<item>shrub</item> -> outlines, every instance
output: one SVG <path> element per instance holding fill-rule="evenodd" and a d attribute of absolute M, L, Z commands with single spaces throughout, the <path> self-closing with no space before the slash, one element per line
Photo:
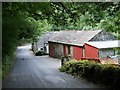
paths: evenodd
<path fill-rule="evenodd" d="M 45 55 L 45 52 L 43 51 L 39 51 L 35 53 L 36 56 L 40 56 Z"/>
<path fill-rule="evenodd" d="M 105 85 L 110 85 L 110 86 L 117 86 L 118 84 L 120 84 L 120 79 L 119 79 L 120 78 L 120 67 L 108 64 L 108 65 L 102 65 L 102 69 L 100 75 L 101 76 L 101 79 L 100 82 L 102 82 L 103 84 L 105 84 Z M 119 81 L 118 80 L 119 80 Z M 118 83 L 117 83 L 118 82 Z"/>
<path fill-rule="evenodd" d="M 99 83 L 110 86 L 110 87 L 114 87 L 114 88 L 119 86 L 120 84 L 120 67 L 118 66 L 113 65 L 109 64 L 102 65 L 102 64 L 89 61 L 85 60 L 77 61 L 74 60 L 66 62 L 62 67 L 61 65 L 60 71 L 69 73 L 75 75 L 75 74 L 86 79 L 96 83 Z"/>
<path fill-rule="evenodd" d="M 66 62 L 64 64 L 60 69 L 61 72 L 65 72 L 65 71 L 69 73 L 72 73 L 72 68 L 70 71 L 70 68 L 76 66 L 74 64 L 77 62 L 74 60 L 70 60 L 72 61 Z"/>

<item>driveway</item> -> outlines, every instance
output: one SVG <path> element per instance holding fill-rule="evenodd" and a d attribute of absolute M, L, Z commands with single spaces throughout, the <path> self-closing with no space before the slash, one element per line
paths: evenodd
<path fill-rule="evenodd" d="M 55 59 L 48 56 L 34 56 L 33 52 L 30 50 L 31 46 L 32 45 L 27 45 L 23 46 L 18 46 L 16 52 L 16 61 L 14 66 L 11 72 L 8 76 L 4 81 L 3 84 L 3 88 L 97 88 L 101 87 L 96 85 L 89 82 L 88 82 L 82 79 L 74 78 L 74 77 L 70 75 L 59 71 L 60 65 L 60 61 L 59 59 Z"/>

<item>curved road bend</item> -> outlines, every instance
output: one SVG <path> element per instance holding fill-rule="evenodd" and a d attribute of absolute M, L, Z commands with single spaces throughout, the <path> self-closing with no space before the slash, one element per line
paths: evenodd
<path fill-rule="evenodd" d="M 25 46 L 18 46 L 16 52 L 16 61 L 14 66 L 11 72 L 8 76 L 4 81 L 3 84 L 3 88 L 99 88 L 101 87 L 94 84 L 93 84 L 82 79 L 75 78 L 72 76 L 65 73 L 60 72 L 58 69 L 60 66 L 60 61 L 59 59 L 55 59 L 48 56 L 34 56 L 32 51 L 30 51 L 31 45 L 27 45 Z"/>

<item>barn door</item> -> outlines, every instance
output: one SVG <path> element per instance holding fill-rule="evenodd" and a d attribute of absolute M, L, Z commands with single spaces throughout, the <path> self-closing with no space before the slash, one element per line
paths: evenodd
<path fill-rule="evenodd" d="M 52 57 L 54 57 L 55 51 L 55 49 L 53 45 L 51 44 L 49 44 L 49 51 L 50 53 L 48 54 Z"/>
<path fill-rule="evenodd" d="M 55 55 L 54 51 L 55 53 L 55 48 L 53 46 L 51 49 L 51 56 L 54 57 L 55 56 L 54 53 Z"/>

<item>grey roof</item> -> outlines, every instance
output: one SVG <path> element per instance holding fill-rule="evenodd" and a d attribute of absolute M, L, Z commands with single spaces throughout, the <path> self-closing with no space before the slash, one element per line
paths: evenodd
<path fill-rule="evenodd" d="M 47 32 L 41 35 L 38 41 L 37 42 L 38 47 L 41 48 L 39 47 L 44 47 L 44 45 L 46 42 L 47 44 L 50 37 L 54 32 L 55 31 L 50 31 L 52 32 Z"/>
<path fill-rule="evenodd" d="M 112 41 L 100 41 L 90 42 L 86 42 L 86 44 L 93 46 L 99 49 L 108 48 L 113 48 L 120 47 L 120 40 L 114 40 Z"/>
<path fill-rule="evenodd" d="M 49 39 L 50 42 L 54 42 L 66 44 L 75 45 L 79 46 L 83 46 L 85 42 L 88 42 L 90 40 L 96 35 L 103 30 L 88 31 L 77 31 L 73 30 L 75 31 L 60 31 L 53 34 Z"/>

